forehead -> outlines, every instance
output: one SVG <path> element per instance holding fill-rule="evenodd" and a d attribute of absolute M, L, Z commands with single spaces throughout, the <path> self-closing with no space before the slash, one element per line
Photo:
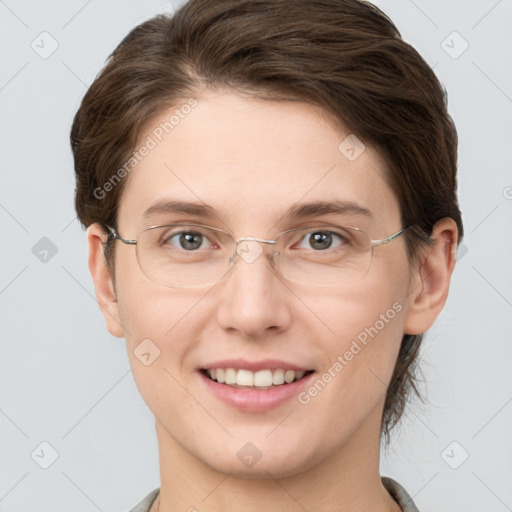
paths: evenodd
<path fill-rule="evenodd" d="M 256 229 L 273 222 L 292 206 L 299 203 L 334 200 L 352 203 L 370 211 L 375 223 L 396 223 L 399 219 L 398 203 L 386 179 L 387 171 L 384 161 L 371 146 L 365 147 L 327 112 L 315 106 L 302 102 L 264 100 L 226 92 L 195 96 L 197 102 L 193 108 L 180 108 L 186 100 L 156 118 L 140 137 L 136 150 L 145 146 L 150 148 L 129 173 L 119 207 L 119 226 L 132 230 L 143 226 L 146 211 L 153 205 L 168 200 L 201 203 L 211 206 L 221 220 L 232 228 L 249 224 Z"/>

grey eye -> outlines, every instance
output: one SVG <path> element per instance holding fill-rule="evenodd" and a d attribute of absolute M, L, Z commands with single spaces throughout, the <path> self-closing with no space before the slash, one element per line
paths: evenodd
<path fill-rule="evenodd" d="M 179 249 L 183 249 L 189 251 L 193 251 L 200 248 L 207 239 L 203 234 L 199 232 L 188 231 L 186 232 L 179 232 L 165 238 L 163 243 L 168 244 Z"/>
<path fill-rule="evenodd" d="M 309 249 L 311 248 L 318 251 L 325 250 L 331 248 L 337 239 L 339 240 L 338 244 L 334 247 L 338 247 L 344 243 L 345 243 L 345 239 L 339 234 L 328 231 L 315 231 L 307 234 L 304 238 L 301 243 L 301 248 Z M 309 246 L 304 247 L 302 243 L 306 242 Z"/>

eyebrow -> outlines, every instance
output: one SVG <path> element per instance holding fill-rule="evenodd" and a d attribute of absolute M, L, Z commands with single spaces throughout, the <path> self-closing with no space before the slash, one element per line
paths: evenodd
<path fill-rule="evenodd" d="M 358 204 L 352 201 L 338 200 L 331 200 L 329 201 L 315 201 L 306 203 L 296 204 L 291 207 L 282 215 L 276 220 L 276 224 L 296 219 L 304 219 L 310 217 L 332 214 L 342 215 L 351 214 L 359 215 L 373 218 L 373 214 L 369 209 Z M 147 218 L 157 214 L 175 214 L 193 217 L 201 217 L 207 219 L 220 218 L 215 209 L 209 205 L 203 203 L 172 200 L 160 200 L 146 209 L 143 214 L 143 218 Z"/>

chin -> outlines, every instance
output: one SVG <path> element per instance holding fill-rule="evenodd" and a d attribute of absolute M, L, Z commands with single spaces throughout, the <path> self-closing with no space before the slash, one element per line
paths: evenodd
<path fill-rule="evenodd" d="M 202 461 L 216 472 L 224 474 L 234 478 L 245 480 L 263 480 L 289 478 L 293 477 L 307 470 L 308 466 L 305 462 L 301 463 L 295 461 L 291 463 L 290 459 L 266 461 L 262 458 L 253 467 L 246 467 L 239 461 L 234 462 L 231 460 L 223 464 L 221 463 L 210 464 L 206 461 Z"/>
<path fill-rule="evenodd" d="M 236 478 L 248 480 L 262 479 L 285 478 L 293 477 L 306 471 L 315 465 L 322 457 L 321 453 L 329 451 L 310 445 L 305 447 L 304 443 L 289 444 L 285 446 L 282 444 L 270 443 L 269 440 L 258 442 L 231 440 L 230 445 L 213 449 L 206 447 L 201 447 L 195 455 L 199 460 L 214 471 Z M 205 456 L 205 454 L 221 454 L 217 456 Z"/>

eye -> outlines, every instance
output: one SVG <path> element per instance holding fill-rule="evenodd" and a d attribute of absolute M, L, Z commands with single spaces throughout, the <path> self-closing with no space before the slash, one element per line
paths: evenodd
<path fill-rule="evenodd" d="M 166 233 L 161 240 L 161 245 L 169 245 L 176 248 L 188 251 L 194 251 L 201 248 L 208 248 L 208 238 L 202 233 L 198 231 L 181 231 L 173 234 Z M 207 244 L 203 247 L 203 243 Z"/>
<path fill-rule="evenodd" d="M 313 248 L 316 251 L 322 251 L 330 248 L 337 243 L 334 247 L 339 247 L 344 245 L 348 245 L 348 239 L 341 234 L 330 231 L 324 231 L 319 230 L 307 233 L 301 242 L 300 247 L 307 249 Z M 301 244 L 305 243 L 309 245 L 306 247 Z"/>

